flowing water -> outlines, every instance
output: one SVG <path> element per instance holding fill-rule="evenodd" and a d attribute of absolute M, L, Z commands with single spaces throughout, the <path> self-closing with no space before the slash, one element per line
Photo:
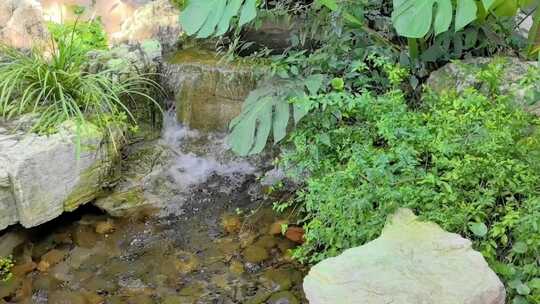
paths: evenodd
<path fill-rule="evenodd" d="M 256 179 L 260 160 L 237 159 L 225 152 L 223 136 L 216 134 L 205 134 L 184 128 L 176 123 L 174 117 L 169 115 L 166 119 L 163 133 L 159 142 L 141 143 L 141 147 L 160 147 L 164 152 L 143 178 L 134 178 L 128 155 L 124 183 L 135 180 L 140 181 L 145 199 L 150 202 L 127 217 L 110 217 L 94 207 L 84 207 L 74 213 L 65 215 L 45 225 L 29 230 L 13 228 L 1 237 L 5 240 L 11 238 L 15 249 L 14 277 L 6 283 L 0 284 L 0 303 L 86 303 L 90 304 L 105 303 L 264 303 L 285 304 L 304 303 L 301 287 L 304 270 L 290 260 L 290 251 L 296 244 L 275 232 L 280 219 L 262 197 Z"/>

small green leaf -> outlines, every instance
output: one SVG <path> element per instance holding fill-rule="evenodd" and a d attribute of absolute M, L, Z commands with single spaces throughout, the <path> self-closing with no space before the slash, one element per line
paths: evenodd
<path fill-rule="evenodd" d="M 530 288 L 536 290 L 540 290 L 540 278 L 537 277 L 530 280 L 527 284 Z"/>
<path fill-rule="evenodd" d="M 189 35 L 193 35 L 199 31 L 206 21 L 210 13 L 212 8 L 215 4 L 216 0 L 205 1 L 203 0 L 191 0 L 187 6 L 180 14 L 180 22 L 184 31 Z"/>
<path fill-rule="evenodd" d="M 325 6 L 326 7 L 332 11 L 336 11 L 338 8 L 337 2 L 334 0 L 318 0 L 315 2 L 319 5 Z"/>
<path fill-rule="evenodd" d="M 483 4 L 485 9 L 488 10 L 494 5 L 497 0 L 482 0 L 482 4 Z"/>
<path fill-rule="evenodd" d="M 457 0 L 457 4 L 455 22 L 455 32 L 462 30 L 466 26 L 472 22 L 477 18 L 477 12 L 478 8 L 475 2 L 470 0 Z"/>
<path fill-rule="evenodd" d="M 331 145 L 331 141 L 329 135 L 326 133 L 324 133 L 320 135 L 319 138 L 320 141 L 327 146 L 330 146 Z"/>
<path fill-rule="evenodd" d="M 248 23 L 254 19 L 256 17 L 257 13 L 257 0 L 246 0 L 242 8 L 240 15 L 239 21 L 239 25 L 240 27 Z"/>
<path fill-rule="evenodd" d="M 526 243 L 524 242 L 516 242 L 513 247 L 512 250 L 517 253 L 522 254 L 527 252 L 528 247 Z"/>
<path fill-rule="evenodd" d="M 469 223 L 469 228 L 474 235 L 479 237 L 483 237 L 487 234 L 488 230 L 487 226 L 483 223 Z"/>
<path fill-rule="evenodd" d="M 516 287 L 516 289 L 517 293 L 521 295 L 529 295 L 531 291 L 531 289 L 526 285 L 522 283 Z"/>
<path fill-rule="evenodd" d="M 307 88 L 310 95 L 316 95 L 320 89 L 324 80 L 324 76 L 321 74 L 314 74 L 306 78 L 305 82 L 306 88 Z"/>
<path fill-rule="evenodd" d="M 344 82 L 343 78 L 335 78 L 331 80 L 331 85 L 334 90 L 338 91 L 342 91 L 344 88 Z"/>
<path fill-rule="evenodd" d="M 513 298 L 512 303 L 513 304 L 530 304 L 524 297 L 520 296 L 517 296 Z"/>
<path fill-rule="evenodd" d="M 392 14 L 392 18 L 393 24 L 399 35 L 410 38 L 422 38 L 427 35 L 433 23 L 434 34 L 437 35 L 448 30 L 452 21 L 453 13 L 453 9 L 451 0 L 393 0 L 393 4 L 394 10 Z"/>

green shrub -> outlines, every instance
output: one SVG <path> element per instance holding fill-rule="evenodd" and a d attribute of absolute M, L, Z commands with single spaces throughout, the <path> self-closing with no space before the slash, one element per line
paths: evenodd
<path fill-rule="evenodd" d="M 471 89 L 460 96 L 453 94 L 428 94 L 421 109 L 410 109 L 401 93 L 396 91 L 377 97 L 368 94 L 332 93 L 311 99 L 310 106 L 315 109 L 313 116 L 303 122 L 291 137 L 292 148 L 281 161 L 292 176 L 306 180 L 304 189 L 298 191 L 297 200 L 305 217 L 306 243 L 294 253 L 302 262 L 316 262 L 372 240 L 378 236 L 388 215 L 400 207 L 409 207 L 425 219 L 434 221 L 449 231 L 455 232 L 473 240 L 475 248 L 481 251 L 495 271 L 503 278 L 509 288 L 510 295 L 522 303 L 538 303 L 540 296 L 538 257 L 540 253 L 540 136 L 536 129 L 540 121 L 515 106 L 508 97 L 487 97 Z"/>
<path fill-rule="evenodd" d="M 65 44 L 72 44 L 75 51 L 85 54 L 92 50 L 107 49 L 108 45 L 107 35 L 102 24 L 101 19 L 97 18 L 89 21 L 82 21 L 78 19 L 76 21 L 68 23 L 56 23 L 50 22 L 48 25 L 48 29 L 56 44 L 60 45 Z"/>
<path fill-rule="evenodd" d="M 14 265 L 13 261 L 11 257 L 2 257 L 4 258 L 0 258 L 0 282 L 5 282 L 11 279 L 13 275 L 11 271 Z"/>

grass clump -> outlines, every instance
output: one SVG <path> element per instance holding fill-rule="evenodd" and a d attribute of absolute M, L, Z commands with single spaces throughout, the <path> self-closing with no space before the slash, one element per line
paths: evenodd
<path fill-rule="evenodd" d="M 109 130 L 112 125 L 118 127 L 137 124 L 129 108 L 129 103 L 135 100 L 154 105 L 158 104 L 148 93 L 149 89 L 159 87 L 148 75 L 134 73 L 123 77 L 115 77 L 115 70 L 103 70 L 93 73 L 87 71 L 87 53 L 94 47 L 85 40 L 93 40 L 81 35 L 79 24 L 77 20 L 66 34 L 65 28 L 56 32 L 47 48 L 34 48 L 30 50 L 22 50 L 4 45 L 0 45 L 0 115 L 6 119 L 25 114 L 33 114 L 36 118 L 32 131 L 42 134 L 48 134 L 56 132 L 61 124 L 69 120 L 75 122 L 78 136 L 89 122 L 105 130 Z"/>

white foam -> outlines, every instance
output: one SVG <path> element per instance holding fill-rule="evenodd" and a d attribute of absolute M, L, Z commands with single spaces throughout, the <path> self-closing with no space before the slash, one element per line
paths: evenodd
<path fill-rule="evenodd" d="M 243 159 L 237 159 L 228 155 L 227 158 L 225 139 L 223 134 L 204 134 L 190 129 L 183 125 L 176 122 L 175 113 L 170 111 L 165 115 L 164 122 L 164 129 L 162 135 L 162 141 L 174 154 L 169 166 L 166 170 L 169 180 L 172 178 L 179 189 L 186 190 L 190 187 L 203 183 L 213 174 L 224 176 L 242 175 L 255 174 L 256 168 L 247 161 Z"/>

